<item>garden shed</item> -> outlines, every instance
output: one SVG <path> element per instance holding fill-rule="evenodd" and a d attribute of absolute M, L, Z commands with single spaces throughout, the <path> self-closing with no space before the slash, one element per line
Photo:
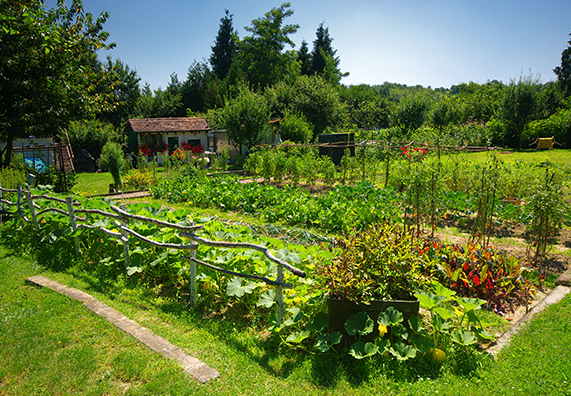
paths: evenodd
<path fill-rule="evenodd" d="M 139 146 L 148 146 L 154 154 L 158 151 L 165 147 L 163 143 L 169 146 L 171 153 L 174 148 L 180 147 L 184 143 L 192 145 L 202 145 L 205 150 L 208 150 L 209 146 L 208 136 L 210 129 L 208 122 L 202 117 L 175 117 L 171 118 L 158 118 L 136 119 L 130 119 L 128 124 L 130 129 L 137 135 L 137 141 Z"/>

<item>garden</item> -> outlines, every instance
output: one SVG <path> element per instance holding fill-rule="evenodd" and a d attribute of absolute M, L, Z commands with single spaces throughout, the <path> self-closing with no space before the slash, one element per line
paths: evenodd
<path fill-rule="evenodd" d="M 56 276 L 103 293 L 117 294 L 121 303 L 157 306 L 175 314 L 166 321 L 185 319 L 198 326 L 223 329 L 236 335 L 220 337 L 227 343 L 232 338 L 237 350 L 250 355 L 277 378 L 302 375 L 308 386 L 339 393 L 347 385 L 357 393 L 380 386 L 377 377 L 393 392 L 401 392 L 404 385 L 426 390 L 424 380 L 433 387 L 437 378 L 476 381 L 497 364 L 484 350 L 509 326 L 515 308 L 528 306 L 536 293 L 549 290 L 558 274 L 568 265 L 569 225 L 569 165 L 563 160 L 567 151 L 517 153 L 513 152 L 453 153 L 433 147 L 356 145 L 356 156 L 345 155 L 337 166 L 327 157 L 318 156 L 316 148 L 285 144 L 277 149 L 261 147 L 247 158 L 244 167 L 250 175 L 244 178 L 211 172 L 225 169 L 225 161 L 210 161 L 211 167 L 190 157 L 160 168 L 142 162 L 123 179 L 145 179 L 153 198 L 130 203 L 119 210 L 110 198 L 88 198 L 76 194 L 68 204 L 63 196 L 44 194 L 48 187 L 30 193 L 4 190 L 3 198 L 19 206 L 20 215 L 12 208 L 2 227 L 4 244 L 39 255 L 45 268 Z M 210 241 L 191 248 L 190 241 Z"/>

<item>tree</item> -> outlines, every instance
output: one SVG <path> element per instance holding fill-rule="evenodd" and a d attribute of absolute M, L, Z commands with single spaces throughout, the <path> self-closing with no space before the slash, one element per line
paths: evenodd
<path fill-rule="evenodd" d="M 218 113 L 220 126 L 226 130 L 229 140 L 238 148 L 243 144 L 249 149 L 263 141 L 269 133 L 269 123 L 270 119 L 266 99 L 261 95 L 254 92 L 244 85 L 240 85 L 238 94 L 235 98 L 227 101 L 226 106 Z"/>
<path fill-rule="evenodd" d="M 504 84 L 495 80 L 483 84 L 479 84 L 472 82 L 458 85 L 450 87 L 450 93 L 459 99 L 462 104 L 462 114 L 459 121 L 464 122 L 472 121 L 485 123 L 491 120 L 494 115 L 499 103 Z"/>
<path fill-rule="evenodd" d="M 153 92 L 148 84 L 144 86 L 136 106 L 135 113 L 135 117 L 146 118 L 169 117 L 177 116 L 179 111 L 182 107 L 182 103 L 181 100 L 182 96 L 178 88 L 174 88 L 178 84 L 175 79 L 168 90 L 163 90 L 160 88 Z"/>
<path fill-rule="evenodd" d="M 318 28 L 316 34 L 316 38 L 313 42 L 313 50 L 311 54 L 311 73 L 323 76 L 328 82 L 338 84 L 341 78 L 348 75 L 348 73 L 342 74 L 339 68 L 339 57 L 335 57 L 337 51 L 333 49 L 332 44 L 333 39 L 329 36 L 329 28 L 324 28 L 322 22 Z"/>
<path fill-rule="evenodd" d="M 379 92 L 378 87 L 371 87 L 365 84 L 344 87 L 343 85 L 340 89 L 340 98 L 346 109 L 349 124 L 358 128 L 367 130 L 378 129 L 384 129 L 389 127 L 389 119 L 392 103 L 383 92 Z"/>
<path fill-rule="evenodd" d="M 229 10 L 225 10 L 225 16 L 220 20 L 221 22 L 216 39 L 215 44 L 212 48 L 212 53 L 210 57 L 210 63 L 212 67 L 212 72 L 217 78 L 222 80 L 225 79 L 228 74 L 236 54 L 236 44 L 238 40 L 238 36 L 233 27 L 232 19 L 233 15 L 229 14 Z"/>
<path fill-rule="evenodd" d="M 244 38 L 239 45 L 239 57 L 240 67 L 250 85 L 256 89 L 263 89 L 287 78 L 299 74 L 299 70 L 295 69 L 297 62 L 295 62 L 296 56 L 293 51 L 284 51 L 287 44 L 294 48 L 294 42 L 288 37 L 299 29 L 299 25 L 283 25 L 285 19 L 293 14 L 293 10 L 289 9 L 291 3 L 283 3 L 280 7 L 274 8 L 262 18 L 253 20 L 250 27 L 244 28 L 253 34 Z"/>
<path fill-rule="evenodd" d="M 571 40 L 568 42 L 569 46 L 561 53 L 561 65 L 557 67 L 553 70 L 557 76 L 560 89 L 564 97 L 571 95 Z"/>
<path fill-rule="evenodd" d="M 6 146 L 0 153 L 0 166 L 10 165 L 14 138 L 27 136 L 32 133 L 37 136 L 52 134 L 57 128 L 66 126 L 71 120 L 95 114 L 102 109 L 111 107 L 110 92 L 100 85 L 101 70 L 95 51 L 112 48 L 114 44 L 106 44 L 109 35 L 102 30 L 108 14 L 104 12 L 95 20 L 91 14 L 84 12 L 81 1 L 75 0 L 69 8 L 60 0 L 55 9 L 45 9 L 42 3 L 31 0 L 5 0 L 1 2 L 0 55 L 0 141 L 6 142 Z"/>
<path fill-rule="evenodd" d="M 423 125 L 428 109 L 428 104 L 425 98 L 420 95 L 413 95 L 403 99 L 396 107 L 391 114 L 390 121 L 391 126 L 400 128 L 402 130 L 407 134 L 419 128 Z"/>
<path fill-rule="evenodd" d="M 223 94 L 219 91 L 222 87 L 218 84 L 223 83 L 219 80 L 215 80 L 212 74 L 205 63 L 195 62 L 189 68 L 186 81 L 182 84 L 181 91 L 183 108 L 193 113 L 204 112 L 209 108 L 221 107 L 223 101 L 221 98 Z"/>
<path fill-rule="evenodd" d="M 104 146 L 109 140 L 117 143 L 121 143 L 122 138 L 121 134 L 116 131 L 111 124 L 105 123 L 98 120 L 90 120 L 88 121 L 72 121 L 68 126 L 66 135 L 69 139 L 67 142 L 71 144 L 74 154 L 77 155 L 81 149 L 85 149 L 95 158 L 99 158 Z"/>
<path fill-rule="evenodd" d="M 128 120 L 134 114 L 137 102 L 141 94 L 139 85 L 140 79 L 135 70 L 131 70 L 128 65 L 119 60 L 112 61 L 111 57 L 107 57 L 107 62 L 103 66 L 105 72 L 104 75 L 108 84 L 114 107 L 111 109 L 102 111 L 98 116 L 98 119 L 111 123 L 117 128 Z"/>
<path fill-rule="evenodd" d="M 270 105 L 272 117 L 278 118 L 282 118 L 287 114 L 303 114 L 308 122 L 314 127 L 313 135 L 312 139 L 314 140 L 328 128 L 333 128 L 341 123 L 345 112 L 338 93 L 338 87 L 328 83 L 321 76 L 302 76 L 297 77 L 292 83 L 283 81 L 266 90 L 266 96 Z"/>
<path fill-rule="evenodd" d="M 540 85 L 538 78 L 533 78 L 531 75 L 526 77 L 521 76 L 517 82 L 513 78 L 510 82 L 504 89 L 502 95 L 498 115 L 499 120 L 505 125 L 505 143 L 512 148 L 521 148 L 521 134 L 529 122 L 535 119 L 537 108 L 537 102 Z"/>
<path fill-rule="evenodd" d="M 313 133 L 313 125 L 307 122 L 306 118 L 302 115 L 296 114 L 286 114 L 279 126 L 279 130 L 281 139 L 298 143 L 308 143 L 312 137 Z"/>
<path fill-rule="evenodd" d="M 302 41 L 300 49 L 297 54 L 297 60 L 301 65 L 301 75 L 308 75 L 312 74 L 311 71 L 311 56 L 309 52 L 308 44 L 304 39 Z"/>
<path fill-rule="evenodd" d="M 451 124 L 456 124 L 460 119 L 460 110 L 457 101 L 446 96 L 442 96 L 437 99 L 435 104 L 433 106 L 429 115 L 429 121 L 431 126 L 441 131 L 446 127 Z"/>

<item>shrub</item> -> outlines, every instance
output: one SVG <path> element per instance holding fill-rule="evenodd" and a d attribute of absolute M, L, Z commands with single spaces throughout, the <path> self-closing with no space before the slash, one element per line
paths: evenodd
<path fill-rule="evenodd" d="M 303 115 L 295 114 L 287 114 L 283 120 L 280 125 L 280 135 L 283 140 L 288 140 L 293 142 L 302 143 L 306 143 L 310 141 L 313 135 L 313 127 L 306 119 Z"/>
<path fill-rule="evenodd" d="M 571 109 L 562 109 L 547 119 L 533 121 L 528 124 L 522 135 L 522 147 L 529 147 L 537 138 L 544 137 L 554 137 L 556 142 L 560 144 L 565 148 L 571 148 Z"/>
<path fill-rule="evenodd" d="M 48 166 L 46 170 L 40 173 L 38 171 L 36 174 L 36 181 L 38 185 L 48 185 L 53 186 L 54 192 L 59 193 L 69 192 L 72 188 L 77 182 L 74 172 L 66 172 L 62 171 L 55 166 Z"/>
<path fill-rule="evenodd" d="M 135 189 L 146 189 L 155 184 L 156 180 L 155 174 L 154 172 L 144 168 L 138 169 L 132 169 L 129 173 L 124 176 L 124 184 L 126 188 Z"/>
<path fill-rule="evenodd" d="M 117 143 L 121 143 L 121 135 L 115 130 L 111 124 L 107 124 L 97 120 L 91 120 L 89 121 L 83 121 L 71 122 L 67 130 L 67 136 L 72 147 L 74 154 L 77 155 L 81 149 L 85 149 L 95 158 L 99 158 L 102 152 L 103 147 L 109 140 Z"/>
<path fill-rule="evenodd" d="M 121 147 L 117 143 L 109 141 L 104 145 L 101 155 L 101 166 L 107 169 L 111 174 L 113 178 L 115 188 L 118 189 L 122 188 L 121 174 L 124 169 L 126 164 Z"/>
<path fill-rule="evenodd" d="M 8 189 L 15 189 L 19 186 L 24 186 L 26 181 L 27 172 L 23 169 L 21 169 L 14 167 L 10 167 L 6 168 L 0 168 L 0 177 L 1 187 Z"/>

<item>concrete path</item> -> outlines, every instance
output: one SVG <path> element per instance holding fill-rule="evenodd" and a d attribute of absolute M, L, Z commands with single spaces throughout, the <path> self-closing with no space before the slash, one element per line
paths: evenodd
<path fill-rule="evenodd" d="M 163 338 L 156 335 L 149 330 L 130 319 L 88 294 L 76 289 L 70 288 L 57 282 L 51 280 L 43 276 L 34 276 L 27 279 L 27 282 L 48 288 L 83 303 L 86 308 L 106 319 L 114 325 L 137 339 L 152 350 L 178 362 L 187 373 L 202 383 L 205 383 L 220 376 L 219 372 L 211 368 L 204 363 L 189 355 L 179 348 L 173 345 Z"/>
<path fill-rule="evenodd" d="M 105 194 L 101 194 L 89 196 L 89 198 L 96 197 L 107 197 L 115 199 L 124 199 L 139 198 L 143 197 L 150 196 L 150 192 L 142 190 L 140 191 L 124 192 Z"/>

